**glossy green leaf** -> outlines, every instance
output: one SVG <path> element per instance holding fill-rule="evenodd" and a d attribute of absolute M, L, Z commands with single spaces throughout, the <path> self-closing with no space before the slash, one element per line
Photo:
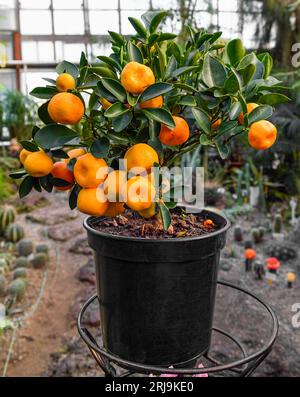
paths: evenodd
<path fill-rule="evenodd" d="M 229 111 L 229 116 L 230 120 L 232 120 L 237 119 L 241 112 L 242 112 L 242 108 L 240 102 L 236 102 L 232 104 Z"/>
<path fill-rule="evenodd" d="M 223 160 L 227 159 L 230 153 L 230 149 L 228 145 L 218 142 L 216 142 L 216 147 L 219 154 L 222 160 L 223 158 Z"/>
<path fill-rule="evenodd" d="M 248 117 L 249 121 L 249 124 L 262 120 L 266 120 L 272 116 L 273 112 L 273 110 L 271 106 L 265 105 L 261 105 L 263 106 L 259 106 L 252 111 L 249 115 Z"/>
<path fill-rule="evenodd" d="M 33 187 L 36 191 L 40 193 L 41 191 L 42 193 L 42 188 L 39 181 L 39 178 L 33 178 Z"/>
<path fill-rule="evenodd" d="M 113 119 L 112 125 L 115 132 L 120 132 L 126 129 L 131 122 L 133 118 L 133 116 L 132 111 L 128 110 L 126 112 L 120 116 Z"/>
<path fill-rule="evenodd" d="M 69 206 L 71 210 L 73 210 L 77 207 L 77 203 L 78 195 L 80 191 L 80 190 L 79 186 L 75 185 L 70 193 L 69 198 Z"/>
<path fill-rule="evenodd" d="M 54 86 L 56 86 L 56 80 L 49 78 L 44 78 L 42 79 Z"/>
<path fill-rule="evenodd" d="M 98 56 L 97 58 L 108 65 L 114 69 L 121 71 L 122 69 L 121 65 L 114 59 L 112 57 L 102 56 Z M 105 75 L 104 77 L 106 77 Z"/>
<path fill-rule="evenodd" d="M 37 146 L 35 142 L 31 141 L 24 141 L 26 140 L 20 142 L 20 143 L 24 149 L 25 149 L 31 152 L 35 152 L 39 151 L 39 147 Z"/>
<path fill-rule="evenodd" d="M 69 159 L 69 156 L 68 155 L 64 150 L 60 149 L 53 149 L 55 150 L 51 150 L 51 153 L 53 157 L 61 159 Z"/>
<path fill-rule="evenodd" d="M 161 33 L 158 37 L 156 41 L 159 42 L 170 40 L 174 40 L 177 36 L 176 34 L 170 33 Z"/>
<path fill-rule="evenodd" d="M 140 37 L 145 38 L 147 37 L 147 32 L 144 26 L 141 22 L 141 21 L 135 18 L 131 17 L 128 18 L 128 19 L 131 24 Z"/>
<path fill-rule="evenodd" d="M 195 107 L 197 106 L 197 103 L 195 97 L 188 95 L 184 96 L 183 96 L 181 100 L 178 103 L 178 105 L 184 106 Z"/>
<path fill-rule="evenodd" d="M 57 65 L 56 70 L 57 73 L 60 74 L 65 72 L 71 74 L 74 78 L 75 79 L 78 77 L 79 73 L 79 71 L 76 65 L 74 65 L 74 64 L 64 60 Z"/>
<path fill-rule="evenodd" d="M 103 137 L 101 138 L 95 139 L 91 148 L 91 152 L 93 155 L 95 157 L 100 159 L 101 158 L 106 158 L 108 154 L 109 150 L 109 141 L 107 138 Z"/>
<path fill-rule="evenodd" d="M 147 28 L 149 29 L 150 33 L 154 33 L 162 21 L 168 14 L 168 12 L 167 11 L 163 11 L 159 10 L 161 11 L 149 11 L 143 14 L 142 17 L 141 17 Z"/>
<path fill-rule="evenodd" d="M 105 98 L 106 99 L 110 102 L 113 103 L 117 101 L 117 98 L 109 91 L 105 88 L 102 82 L 103 81 L 99 81 L 95 90 L 94 93 L 101 98 Z"/>
<path fill-rule="evenodd" d="M 171 225 L 172 221 L 171 213 L 170 212 L 167 206 L 163 202 L 159 202 L 159 211 L 163 226 L 164 230 L 168 230 Z"/>
<path fill-rule="evenodd" d="M 289 98 L 285 95 L 277 93 L 272 93 L 270 94 L 266 94 L 261 97 L 260 98 L 260 102 L 263 104 L 267 104 L 271 106 L 274 106 L 278 104 L 285 103 L 290 101 L 290 98 Z"/>
<path fill-rule="evenodd" d="M 225 83 L 224 87 L 227 93 L 235 93 L 240 90 L 242 89 L 243 82 L 238 73 L 232 69 L 231 72 L 227 78 L 225 82 Z"/>
<path fill-rule="evenodd" d="M 164 76 L 165 80 L 170 80 L 168 79 L 172 78 L 173 74 L 177 68 L 177 63 L 176 59 L 174 55 L 172 55 L 169 60 L 167 64 Z"/>
<path fill-rule="evenodd" d="M 104 66 L 95 66 L 90 68 L 90 71 L 101 77 L 115 79 L 117 78 L 116 74 L 109 68 Z"/>
<path fill-rule="evenodd" d="M 48 112 L 48 107 L 49 101 L 40 106 L 38 110 L 38 115 L 41 121 L 45 124 L 51 124 L 55 122 L 51 119 L 51 118 Z"/>
<path fill-rule="evenodd" d="M 79 138 L 78 134 L 74 131 L 63 125 L 55 124 L 49 124 L 38 131 L 35 136 L 34 140 L 38 146 L 44 149 L 49 150 L 55 148 L 60 148 L 76 139 L 80 139 Z"/>
<path fill-rule="evenodd" d="M 20 183 L 19 192 L 19 196 L 21 199 L 27 196 L 31 191 L 33 187 L 33 177 L 29 176 L 26 176 L 23 180 L 21 184 Z"/>
<path fill-rule="evenodd" d="M 193 108 L 192 111 L 192 113 L 195 119 L 197 126 L 206 134 L 210 134 L 211 130 L 211 121 L 208 115 L 203 111 L 198 108 Z"/>
<path fill-rule="evenodd" d="M 81 69 L 82 68 L 88 66 L 88 62 L 86 54 L 82 51 L 81 54 L 80 61 L 79 65 Z"/>
<path fill-rule="evenodd" d="M 143 58 L 142 52 L 140 50 L 135 44 L 130 41 L 129 40 L 127 47 L 128 54 L 129 58 L 130 61 L 134 61 L 143 64 L 144 59 Z"/>
<path fill-rule="evenodd" d="M 215 87 L 223 87 L 224 84 L 227 76 L 226 75 L 226 70 L 224 66 L 219 60 L 208 53 L 208 54 L 205 55 L 203 66 L 202 79 L 205 84 L 210 88 Z"/>
<path fill-rule="evenodd" d="M 40 178 L 39 179 L 40 185 L 43 189 L 49 193 L 51 193 L 53 189 L 53 184 L 51 182 L 52 175 L 51 174 Z"/>
<path fill-rule="evenodd" d="M 246 51 L 242 41 L 239 39 L 235 39 L 228 42 L 226 49 L 226 52 L 231 65 L 236 66 L 241 60 L 245 55 Z"/>
<path fill-rule="evenodd" d="M 158 109 L 153 108 L 155 109 L 143 109 L 142 111 L 148 119 L 156 121 L 161 123 L 169 127 L 170 128 L 175 128 L 175 123 L 171 113 L 164 109 Z"/>
<path fill-rule="evenodd" d="M 266 79 L 269 77 L 273 67 L 273 59 L 270 54 L 266 52 L 267 53 L 262 53 L 257 56 L 259 60 L 263 63 L 265 70 L 265 72 L 263 78 Z"/>
<path fill-rule="evenodd" d="M 173 89 L 173 86 L 171 84 L 165 83 L 155 83 L 147 88 L 142 94 L 140 97 L 139 102 L 141 102 L 149 100 L 165 94 L 169 92 Z"/>
<path fill-rule="evenodd" d="M 127 96 L 126 92 L 124 88 L 118 81 L 111 79 L 107 78 L 103 78 L 101 81 L 104 87 L 107 90 L 116 98 L 121 102 L 125 102 L 127 98 Z"/>
<path fill-rule="evenodd" d="M 122 103 L 118 102 L 111 106 L 105 111 L 104 116 L 108 118 L 113 118 L 118 117 L 124 114 L 124 113 L 128 112 L 128 108 L 123 105 Z"/>
<path fill-rule="evenodd" d="M 58 93 L 55 87 L 35 87 L 30 93 L 30 95 L 40 99 L 49 99 L 53 97 L 54 95 Z"/>
<path fill-rule="evenodd" d="M 114 43 L 118 45 L 119 47 L 123 45 L 125 41 L 123 36 L 120 34 L 112 31 L 108 31 L 108 32 L 112 39 Z"/>
<path fill-rule="evenodd" d="M 172 75 L 174 76 L 172 77 L 179 77 L 184 74 L 194 72 L 201 69 L 200 68 L 199 66 L 185 66 L 180 68 L 179 68 L 174 71 Z"/>
<path fill-rule="evenodd" d="M 14 179 L 18 180 L 16 179 L 20 179 L 23 178 L 26 174 L 27 176 L 27 173 L 23 168 L 22 170 L 16 171 L 9 174 L 10 178 Z"/>

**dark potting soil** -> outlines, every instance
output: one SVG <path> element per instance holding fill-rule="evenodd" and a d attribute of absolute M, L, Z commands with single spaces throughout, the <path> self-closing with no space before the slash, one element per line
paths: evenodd
<path fill-rule="evenodd" d="M 166 232 L 163 228 L 160 220 L 154 218 L 148 220 L 141 217 L 136 213 L 128 209 L 124 214 L 113 218 L 99 218 L 99 220 L 95 220 L 92 225 L 93 228 L 98 231 L 114 235 L 128 237 L 138 237 L 155 239 L 195 237 L 211 233 L 221 228 L 210 219 L 200 214 L 186 214 L 181 211 L 172 212 L 172 224 Z"/>

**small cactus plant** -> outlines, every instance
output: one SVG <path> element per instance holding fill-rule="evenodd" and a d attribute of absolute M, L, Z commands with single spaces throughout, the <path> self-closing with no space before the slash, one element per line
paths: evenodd
<path fill-rule="evenodd" d="M 236 242 L 240 242 L 243 241 L 243 231 L 241 227 L 240 226 L 236 226 L 234 229 L 234 239 Z"/>
<path fill-rule="evenodd" d="M 13 274 L 13 278 L 15 279 L 20 278 L 26 278 L 27 276 L 27 270 L 24 268 L 21 267 L 16 269 L 15 270 Z"/>
<path fill-rule="evenodd" d="M 16 260 L 15 264 L 15 268 L 25 268 L 29 267 L 29 261 L 27 257 L 18 257 Z"/>
<path fill-rule="evenodd" d="M 49 245 L 45 243 L 41 243 L 36 245 L 36 253 L 43 253 L 48 256 L 49 252 Z"/>
<path fill-rule="evenodd" d="M 37 269 L 43 268 L 46 264 L 47 260 L 47 255 L 44 253 L 38 253 L 31 259 L 31 263 L 34 268 Z"/>
<path fill-rule="evenodd" d="M 33 243 L 31 240 L 27 239 L 23 239 L 18 242 L 17 249 L 19 256 L 27 257 L 28 256 L 33 252 Z"/>
<path fill-rule="evenodd" d="M 279 214 L 278 213 L 275 217 L 274 221 L 274 225 L 273 229 L 274 233 L 279 234 L 282 232 L 282 216 Z"/>
<path fill-rule="evenodd" d="M 10 242 L 15 243 L 16 243 L 21 240 L 24 236 L 24 230 L 22 226 L 18 224 L 13 224 L 9 225 L 5 232 L 5 239 Z"/>
<path fill-rule="evenodd" d="M 251 232 L 252 237 L 254 242 L 257 244 L 261 243 L 262 242 L 265 235 L 265 229 L 264 227 L 260 227 L 258 228 L 253 228 Z"/>
<path fill-rule="evenodd" d="M 5 278 L 4 276 L 0 274 L 0 296 L 3 295 L 4 295 L 5 291 Z"/>
<path fill-rule="evenodd" d="M 26 283 L 23 279 L 19 278 L 11 282 L 8 290 L 10 295 L 14 297 L 18 300 L 20 300 L 24 297 L 26 289 Z"/>
<path fill-rule="evenodd" d="M 3 234 L 8 226 L 15 221 L 16 216 L 16 212 L 14 207 L 6 205 L 0 208 L 0 234 Z"/>
<path fill-rule="evenodd" d="M 253 247 L 253 244 L 251 240 L 246 240 L 244 244 L 244 246 L 245 250 L 250 249 L 254 248 Z"/>

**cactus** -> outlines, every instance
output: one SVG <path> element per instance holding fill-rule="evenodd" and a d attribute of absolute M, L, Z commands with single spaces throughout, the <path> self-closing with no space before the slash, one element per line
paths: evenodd
<path fill-rule="evenodd" d="M 257 244 L 262 242 L 265 234 L 265 229 L 264 227 L 261 227 L 257 228 L 253 228 L 251 232 L 252 237 L 254 242 Z"/>
<path fill-rule="evenodd" d="M 0 274 L 0 296 L 3 295 L 4 295 L 5 291 L 5 278 L 4 276 Z"/>
<path fill-rule="evenodd" d="M 26 278 L 27 276 L 27 270 L 25 268 L 19 267 L 21 268 L 18 268 L 14 271 L 13 276 L 14 279 L 21 278 Z"/>
<path fill-rule="evenodd" d="M 18 242 L 17 248 L 19 256 L 27 257 L 28 256 L 33 252 L 33 243 L 31 240 L 27 239 L 23 239 Z"/>
<path fill-rule="evenodd" d="M 3 234 L 6 229 L 9 225 L 15 221 L 16 216 L 16 212 L 14 207 L 7 205 L 0 208 L 0 233 Z"/>
<path fill-rule="evenodd" d="M 267 255 L 271 257 L 275 257 L 284 262 L 289 260 L 294 259 L 297 257 L 297 251 L 292 247 L 294 246 L 289 246 L 286 242 L 280 243 L 277 242 L 276 244 L 272 244 L 268 247 L 266 251 Z"/>
<path fill-rule="evenodd" d="M 248 249 L 252 249 L 253 248 L 253 244 L 252 241 L 248 240 L 246 240 L 244 246 L 245 250 Z"/>
<path fill-rule="evenodd" d="M 16 260 L 15 264 L 15 268 L 25 268 L 29 267 L 29 261 L 27 257 L 18 257 Z"/>
<path fill-rule="evenodd" d="M 47 256 L 48 256 L 49 250 L 49 245 L 44 243 L 41 243 L 36 246 L 36 253 L 43 253 Z"/>
<path fill-rule="evenodd" d="M 273 229 L 274 233 L 280 234 L 282 231 L 282 216 L 279 214 L 278 213 L 275 217 L 274 221 L 274 225 Z"/>
<path fill-rule="evenodd" d="M 241 242 L 243 239 L 243 231 L 241 227 L 240 226 L 236 226 L 234 229 L 234 240 L 237 242 Z"/>
<path fill-rule="evenodd" d="M 21 300 L 24 296 L 26 288 L 26 283 L 23 279 L 19 278 L 11 282 L 8 290 L 10 295 L 14 297 L 18 300 Z"/>
<path fill-rule="evenodd" d="M 38 253 L 31 259 L 31 263 L 32 265 L 35 269 L 39 269 L 44 267 L 47 261 L 47 257 L 45 253 Z"/>
<path fill-rule="evenodd" d="M 13 224 L 9 225 L 5 232 L 5 237 L 7 241 L 14 243 L 16 243 L 21 240 L 24 236 L 24 230 L 22 226 L 18 224 Z"/>

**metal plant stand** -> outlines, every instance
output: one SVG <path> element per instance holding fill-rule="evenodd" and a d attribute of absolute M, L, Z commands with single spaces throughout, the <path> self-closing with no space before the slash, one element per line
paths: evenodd
<path fill-rule="evenodd" d="M 221 376 L 223 372 L 230 371 L 234 376 L 246 377 L 250 376 L 265 359 L 271 351 L 278 333 L 278 321 L 276 316 L 271 307 L 256 295 L 240 287 L 224 281 L 218 281 L 218 285 L 231 289 L 236 290 L 250 297 L 264 309 L 270 318 L 271 326 L 271 334 L 268 341 L 261 348 L 250 355 L 240 341 L 229 333 L 219 328 L 213 327 L 213 333 L 219 334 L 233 342 L 240 351 L 241 358 L 237 359 L 233 359 L 226 363 L 222 363 L 213 357 L 210 351 L 203 356 L 194 358 L 195 362 L 201 358 L 201 362 L 205 359 L 205 365 L 202 369 L 197 367 L 191 368 L 176 368 L 171 368 L 147 365 L 128 361 L 114 355 L 106 351 L 104 347 L 100 347 L 95 339 L 89 331 L 82 324 L 83 317 L 88 307 L 97 299 L 97 295 L 92 296 L 83 306 L 79 314 L 77 323 L 79 334 L 86 344 L 97 363 L 104 372 L 107 377 L 121 377 L 132 376 L 135 374 L 155 375 L 166 374 L 176 374 L 180 376 L 207 374 L 210 376 Z"/>

